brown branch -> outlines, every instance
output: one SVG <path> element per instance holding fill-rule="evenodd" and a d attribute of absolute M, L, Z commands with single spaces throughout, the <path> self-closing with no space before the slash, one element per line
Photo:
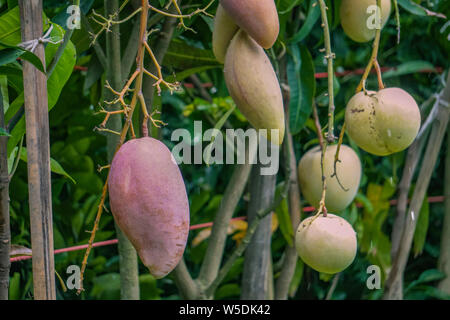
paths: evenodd
<path fill-rule="evenodd" d="M 246 152 L 246 159 L 245 164 L 240 165 L 236 165 L 233 173 L 224 193 L 219 209 L 215 216 L 210 238 L 208 242 L 208 247 L 205 254 L 198 279 L 199 283 L 206 285 L 212 282 L 216 277 L 218 273 L 224 252 L 225 245 L 229 223 L 243 193 L 249 177 L 253 161 L 256 155 L 257 147 L 248 145 Z"/>

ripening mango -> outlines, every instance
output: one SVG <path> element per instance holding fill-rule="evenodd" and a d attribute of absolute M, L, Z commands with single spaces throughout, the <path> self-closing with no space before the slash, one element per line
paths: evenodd
<path fill-rule="evenodd" d="M 164 277 L 176 267 L 183 255 L 187 240 L 189 229 L 189 205 L 184 182 L 181 173 L 168 148 L 161 142 L 152 138 L 146 137 L 128 141 L 119 149 L 114 158 L 111 165 L 108 184 L 111 210 L 117 224 L 134 246 L 142 261 L 156 279 Z"/>
<path fill-rule="evenodd" d="M 336 165 L 337 176 L 333 176 L 334 172 L 334 163 L 337 145 L 331 145 L 327 147 L 324 160 L 324 169 L 327 187 L 325 201 L 325 205 L 327 209 L 333 212 L 338 212 L 343 210 L 350 205 L 355 197 L 359 187 L 361 176 L 361 163 L 358 156 L 353 149 L 345 145 L 341 145 L 339 156 L 339 161 Z M 308 151 L 301 159 L 299 163 L 298 170 L 299 181 L 302 193 L 305 199 L 313 206 L 318 208 L 322 195 L 322 188 L 321 152 L 320 145 Z"/>
<path fill-rule="evenodd" d="M 311 216 L 300 223 L 296 233 L 296 249 L 301 259 L 308 265 L 316 271 L 330 274 L 334 274 L 342 271 L 348 267 L 353 261 L 356 255 L 357 245 L 356 233 L 350 224 L 344 219 L 333 214 L 328 213 L 326 217 L 322 215 L 315 218 Z"/>
<path fill-rule="evenodd" d="M 224 70 L 226 84 L 231 96 L 239 109 L 252 125 L 257 129 L 267 129 L 267 139 L 277 146 L 283 142 L 285 127 L 284 112 L 282 94 L 277 77 L 269 59 L 262 48 L 243 30 L 239 30 L 231 42 L 226 55 Z M 271 135 L 271 129 L 278 129 L 278 137 Z"/>
<path fill-rule="evenodd" d="M 212 41 L 213 51 L 216 58 L 219 62 L 224 63 L 227 49 L 234 35 L 235 35 L 239 28 L 230 16 L 226 12 L 219 3 L 214 20 L 214 27 L 212 37 Z"/>
<path fill-rule="evenodd" d="M 367 42 L 374 39 L 377 27 L 377 11 L 376 6 L 377 0 L 342 0 L 340 8 L 340 16 L 341 24 L 347 36 L 357 42 Z M 381 28 L 383 28 L 387 22 L 391 11 L 391 0 L 381 0 Z"/>
<path fill-rule="evenodd" d="M 366 151 L 375 155 L 384 156 L 401 151 L 409 147 L 416 137 L 419 131 L 421 122 L 421 117 L 419 108 L 413 97 L 405 91 L 399 88 L 386 88 L 377 92 L 371 91 L 357 93 L 348 103 L 346 109 L 345 120 L 347 124 L 347 131 L 349 135 L 359 147 Z"/>
<path fill-rule="evenodd" d="M 274 0 L 220 0 L 220 3 L 226 11 L 240 28 L 244 30 L 261 46 L 266 49 L 271 48 L 277 39 L 279 32 L 279 21 L 276 6 Z"/>

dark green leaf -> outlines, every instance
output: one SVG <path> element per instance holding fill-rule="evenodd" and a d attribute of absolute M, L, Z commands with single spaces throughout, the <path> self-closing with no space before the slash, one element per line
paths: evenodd
<path fill-rule="evenodd" d="M 299 47 L 294 45 L 290 47 L 291 51 L 291 54 L 288 59 L 287 72 L 290 91 L 289 118 L 290 130 L 292 134 L 297 134 L 304 126 L 312 111 L 314 95 L 315 95 L 316 85 L 314 71 L 314 64 L 310 53 L 306 46 Z"/>

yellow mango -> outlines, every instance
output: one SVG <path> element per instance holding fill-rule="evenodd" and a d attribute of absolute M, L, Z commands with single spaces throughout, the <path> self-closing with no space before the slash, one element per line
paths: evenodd
<path fill-rule="evenodd" d="M 324 160 L 324 169 L 327 186 L 325 201 L 326 208 L 333 212 L 338 212 L 344 210 L 352 202 L 355 197 L 359 187 L 361 176 L 361 164 L 357 155 L 353 149 L 345 145 L 341 145 L 339 156 L 340 161 L 336 165 L 337 176 L 332 176 L 334 172 L 334 161 L 337 145 L 331 145 L 327 147 Z M 313 206 L 318 208 L 322 193 L 321 148 L 318 146 L 308 151 L 301 159 L 298 168 L 299 181 L 302 193 L 305 199 Z"/>

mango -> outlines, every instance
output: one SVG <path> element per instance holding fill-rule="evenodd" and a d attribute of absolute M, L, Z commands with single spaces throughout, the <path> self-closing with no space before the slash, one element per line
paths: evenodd
<path fill-rule="evenodd" d="M 230 43 L 234 35 L 235 35 L 239 28 L 235 23 L 232 18 L 228 15 L 221 5 L 219 3 L 214 20 L 214 27 L 212 35 L 212 41 L 213 51 L 216 58 L 220 63 L 224 63 L 227 50 Z"/>
<path fill-rule="evenodd" d="M 345 120 L 347 124 L 347 131 L 349 135 L 359 147 L 366 151 L 375 155 L 384 156 L 401 151 L 409 147 L 416 137 L 419 131 L 421 122 L 421 117 L 419 108 L 413 97 L 403 90 L 399 88 L 387 88 L 376 92 L 372 91 L 360 92 L 351 98 L 347 105 L 346 109 Z"/>
<path fill-rule="evenodd" d="M 269 59 L 262 48 L 244 31 L 240 30 L 234 37 L 230 44 L 226 56 L 224 68 L 225 78 L 226 84 L 231 96 L 239 109 L 252 125 L 256 129 L 267 129 L 266 134 L 263 130 L 261 133 L 271 142 L 276 145 L 280 145 L 284 139 L 285 124 L 282 94 L 277 77 Z M 278 137 L 270 135 L 272 129 L 278 130 Z"/>
<path fill-rule="evenodd" d="M 302 221 L 298 227 L 295 240 L 297 252 L 302 260 L 310 267 L 319 272 L 330 274 L 334 274 L 342 271 L 348 267 L 353 261 L 356 255 L 357 245 L 356 233 L 350 224 L 344 219 L 333 214 L 328 213 L 326 217 L 322 215 L 315 217 L 310 217 Z"/>
<path fill-rule="evenodd" d="M 271 48 L 277 39 L 279 32 L 279 21 L 276 6 L 273 0 L 220 0 L 220 3 L 226 11 L 240 28 L 244 30 L 261 46 L 266 49 Z"/>
<path fill-rule="evenodd" d="M 190 219 L 189 212 L 189 205 L 184 182 L 181 173 L 168 148 L 161 142 L 152 138 L 147 137 L 128 141 L 119 149 L 112 161 L 108 182 L 110 207 L 116 222 L 135 248 L 143 263 L 155 278 L 162 278 L 172 271 L 176 267 L 183 255 L 188 237 Z"/>
<path fill-rule="evenodd" d="M 340 16 L 341 24 L 347 36 L 353 40 L 360 43 L 367 42 L 375 38 L 376 28 L 376 11 L 370 6 L 376 6 L 377 0 L 342 0 L 340 8 Z M 381 28 L 383 28 L 387 22 L 389 18 L 391 10 L 391 0 L 381 0 Z"/>
<path fill-rule="evenodd" d="M 359 187 L 361 176 L 361 163 L 358 156 L 353 149 L 345 145 L 341 145 L 339 156 L 340 162 L 337 162 L 336 167 L 337 176 L 332 176 L 334 172 L 334 162 L 337 145 L 331 145 L 327 147 L 324 160 L 324 169 L 327 186 L 325 201 L 326 208 L 333 212 L 339 212 L 345 209 L 352 202 L 355 197 Z M 322 194 L 321 146 L 318 146 L 308 151 L 301 159 L 298 166 L 298 173 L 301 190 L 305 199 L 313 206 L 318 209 Z"/>

